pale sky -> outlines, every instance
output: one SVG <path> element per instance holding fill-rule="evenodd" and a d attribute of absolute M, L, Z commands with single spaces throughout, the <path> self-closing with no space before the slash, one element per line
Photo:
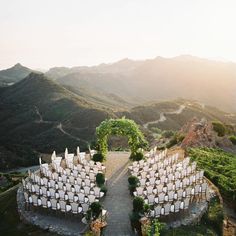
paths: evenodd
<path fill-rule="evenodd" d="M 223 59 L 236 62 L 236 0 L 92 0 L 0 0 L 0 69 L 7 68 L 19 62 L 24 65 L 33 68 L 42 68 L 47 69 L 54 66 L 67 66 L 90 65 L 113 62 L 123 58 L 140 59 L 153 58 L 157 56 L 171 57 L 183 54 L 189 54 L 201 57 Z"/>

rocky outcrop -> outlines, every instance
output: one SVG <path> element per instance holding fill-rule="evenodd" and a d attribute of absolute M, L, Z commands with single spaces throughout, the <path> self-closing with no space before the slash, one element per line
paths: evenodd
<path fill-rule="evenodd" d="M 224 148 L 228 148 L 232 147 L 232 144 L 226 136 L 224 137 L 219 137 L 215 131 L 213 129 L 212 123 L 204 119 L 199 120 L 196 118 L 194 118 L 186 124 L 181 130 L 180 133 L 184 134 L 185 136 L 180 146 L 184 148 L 189 147 L 209 147 L 214 148 L 219 147 Z"/>

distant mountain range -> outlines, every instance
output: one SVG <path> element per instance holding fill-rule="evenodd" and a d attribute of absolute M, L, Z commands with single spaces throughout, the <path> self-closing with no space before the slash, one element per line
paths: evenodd
<path fill-rule="evenodd" d="M 21 65 L 20 63 L 17 64 L 10 68 L 5 70 L 1 70 L 0 73 L 0 86 L 4 86 L 11 85 L 17 82 L 18 82 L 30 74 L 30 73 L 34 71 L 30 69 Z"/>
<path fill-rule="evenodd" d="M 219 120 L 227 124 L 236 125 L 236 114 L 231 112 L 224 112 L 218 109 L 225 105 L 225 110 L 234 111 L 236 103 L 235 95 L 236 71 L 234 64 L 210 61 L 189 57 L 179 57 L 171 59 L 157 58 L 152 60 L 142 61 L 132 61 L 127 59 L 111 64 L 104 64 L 93 67 L 53 68 L 44 74 L 35 72 L 18 64 L 8 70 L 0 71 L 0 78 L 4 78 L 4 85 L 0 90 L 0 168 L 7 168 L 35 164 L 39 153 L 50 153 L 54 150 L 61 152 L 67 147 L 74 151 L 78 144 L 82 150 L 87 149 L 88 145 L 95 140 L 95 128 L 105 119 L 109 117 L 120 117 L 125 116 L 136 121 L 144 132 L 150 142 L 153 138 L 151 133 L 155 127 L 164 130 L 178 130 L 187 122 L 194 117 L 212 120 Z M 217 108 L 205 104 L 217 104 L 219 101 Z M 5 86 L 9 83 L 15 83 L 10 86 Z M 176 97 L 186 98 L 181 99 Z"/>
<path fill-rule="evenodd" d="M 126 59 L 110 64 L 103 64 L 89 67 L 83 66 L 69 68 L 65 67 L 54 67 L 44 74 L 49 78 L 56 81 L 79 95 L 84 96 L 91 102 L 100 100 L 100 107 L 104 106 L 104 100 L 111 100 L 109 107 L 114 109 L 119 103 L 119 107 L 123 104 L 122 108 L 126 108 L 150 101 L 165 100 L 181 98 L 197 100 L 209 105 L 215 106 L 224 110 L 236 112 L 236 63 L 224 62 L 203 59 L 191 56 L 180 56 L 173 58 L 165 58 L 159 57 L 147 60 L 137 61 Z M 0 83 L 14 83 L 26 77 L 32 70 L 18 64 L 7 70 L 0 71 Z"/>

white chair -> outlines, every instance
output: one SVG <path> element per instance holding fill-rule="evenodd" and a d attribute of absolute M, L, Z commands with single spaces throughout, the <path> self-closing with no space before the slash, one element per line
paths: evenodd
<path fill-rule="evenodd" d="M 137 187 L 135 192 L 134 193 L 135 196 L 142 196 L 143 194 L 143 187 Z"/>
<path fill-rule="evenodd" d="M 43 196 L 47 197 L 47 188 L 44 186 L 41 187 L 41 188 Z"/>
<path fill-rule="evenodd" d="M 42 198 L 41 196 L 42 206 L 43 208 L 47 208 L 47 198 L 43 196 Z M 51 200 L 52 200 L 52 199 L 51 198 Z"/>
<path fill-rule="evenodd" d="M 33 194 L 32 197 L 32 202 L 34 206 L 38 206 L 38 196 Z"/>
<path fill-rule="evenodd" d="M 76 184 L 75 186 L 74 184 L 75 192 L 78 193 L 79 193 L 81 188 L 80 186 Z"/>
<path fill-rule="evenodd" d="M 71 203 L 70 204 L 72 209 L 71 209 L 73 214 L 78 214 L 78 210 L 79 204 L 74 202 L 73 202 Z"/>
<path fill-rule="evenodd" d="M 185 198 L 184 201 L 184 209 L 188 209 L 190 200 L 189 198 Z"/>
<path fill-rule="evenodd" d="M 153 177 L 149 179 L 149 185 L 153 186 L 154 184 L 155 186 L 155 179 L 156 181 L 155 177 Z"/>
<path fill-rule="evenodd" d="M 171 204 L 170 203 L 166 203 L 165 205 L 164 203 L 164 215 L 169 215 L 170 211 Z"/>
<path fill-rule="evenodd" d="M 40 195 L 40 188 L 36 183 L 34 186 L 35 192 L 37 195 Z"/>
<path fill-rule="evenodd" d="M 66 212 L 66 202 L 62 200 L 59 201 L 60 209 L 62 212 Z"/>
<path fill-rule="evenodd" d="M 147 196 L 148 202 L 148 204 L 153 205 L 155 200 L 155 196 L 153 195 L 149 195 Z"/>
<path fill-rule="evenodd" d="M 75 180 L 74 176 L 70 176 L 69 178 L 69 182 L 72 184 L 76 183 L 75 182 Z"/>
<path fill-rule="evenodd" d="M 79 202 L 84 203 L 85 201 L 85 195 L 82 193 L 80 193 L 78 194 Z"/>
<path fill-rule="evenodd" d="M 153 186 L 150 186 L 146 187 L 146 195 L 150 195 L 153 194 Z"/>
<path fill-rule="evenodd" d="M 89 195 L 90 193 L 90 187 L 86 186 L 82 189 L 84 189 L 84 193 L 85 195 Z"/>
<path fill-rule="evenodd" d="M 71 184 L 70 183 L 66 183 L 66 188 L 67 192 L 70 192 L 71 190 Z"/>
<path fill-rule="evenodd" d="M 173 190 L 173 183 L 171 182 L 167 184 L 167 190 L 169 191 Z"/>
<path fill-rule="evenodd" d="M 67 192 L 68 198 L 70 203 L 74 201 L 74 193 L 72 192 Z"/>
<path fill-rule="evenodd" d="M 89 205 L 85 203 L 83 203 L 81 204 L 83 212 L 84 213 L 86 213 L 88 211 Z"/>
<path fill-rule="evenodd" d="M 162 192 L 158 195 L 159 203 L 163 203 L 164 201 L 165 194 Z"/>
<path fill-rule="evenodd" d="M 60 176 L 62 177 L 62 182 L 67 183 L 67 176 L 65 175 Z"/>
<path fill-rule="evenodd" d="M 29 194 L 28 193 L 24 191 L 24 196 L 26 203 L 29 203 Z"/>
<path fill-rule="evenodd" d="M 86 186 L 90 187 L 91 185 L 90 179 L 86 179 L 84 180 L 85 186 Z"/>
<path fill-rule="evenodd" d="M 155 213 L 155 217 L 158 218 L 160 217 L 161 211 L 161 206 L 159 205 L 154 208 Z"/>
<path fill-rule="evenodd" d="M 95 202 L 96 198 L 95 196 L 90 194 L 89 196 L 88 194 L 88 198 L 89 204 L 90 204 L 94 202 Z"/>
<path fill-rule="evenodd" d="M 50 199 L 51 205 L 52 210 L 57 210 L 57 200 L 55 199 Z M 47 199 L 45 199 L 45 202 L 47 202 Z"/>
<path fill-rule="evenodd" d="M 65 199 L 65 194 L 64 190 L 60 190 L 58 191 L 60 199 L 63 200 Z"/>
<path fill-rule="evenodd" d="M 183 195 L 183 189 L 179 189 L 177 192 L 178 199 L 182 199 Z"/>
<path fill-rule="evenodd" d="M 53 198 L 55 198 L 55 189 L 51 188 L 49 188 L 50 196 Z"/>
<path fill-rule="evenodd" d="M 140 186 L 142 187 L 146 186 L 146 179 L 140 179 L 139 183 L 140 181 Z"/>
<path fill-rule="evenodd" d="M 169 201 L 173 201 L 174 195 L 174 191 L 168 191 L 168 197 Z"/>
<path fill-rule="evenodd" d="M 104 192 L 101 192 L 99 187 L 95 187 L 93 188 L 94 192 L 94 195 L 98 198 L 100 198 L 104 196 Z"/>
<path fill-rule="evenodd" d="M 180 201 L 176 201 L 174 204 L 175 208 L 175 212 L 179 212 L 180 205 Z"/>

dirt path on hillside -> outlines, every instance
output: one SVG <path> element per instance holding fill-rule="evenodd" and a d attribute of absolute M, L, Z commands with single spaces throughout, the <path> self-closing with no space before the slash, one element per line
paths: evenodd
<path fill-rule="evenodd" d="M 149 128 L 147 127 L 151 124 L 157 124 L 161 122 L 163 122 L 168 119 L 166 117 L 165 115 L 172 114 L 181 114 L 186 107 L 185 105 L 180 105 L 180 107 L 176 110 L 168 112 L 162 112 L 161 111 L 160 116 L 158 120 L 148 122 L 144 124 L 143 125 L 144 128 Z"/>

